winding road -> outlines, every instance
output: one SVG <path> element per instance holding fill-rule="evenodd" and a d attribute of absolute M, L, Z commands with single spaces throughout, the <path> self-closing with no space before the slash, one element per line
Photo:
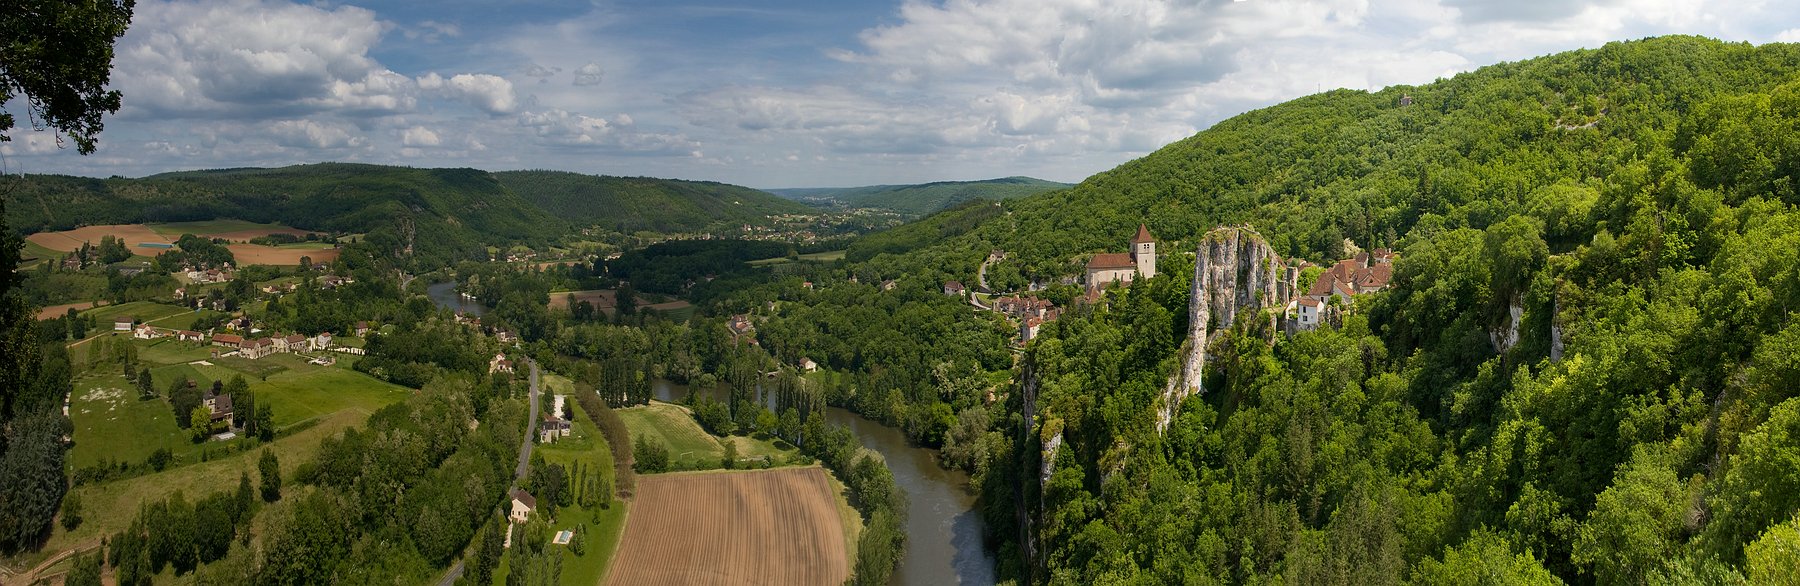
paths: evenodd
<path fill-rule="evenodd" d="M 525 358 L 530 367 L 529 384 L 529 412 L 523 440 L 515 473 L 514 488 L 523 481 L 528 470 L 531 452 L 535 444 L 534 439 L 535 426 L 538 419 L 540 388 L 540 374 L 539 365 L 532 358 Z M 465 570 L 465 565 L 463 559 L 458 559 L 438 582 L 438 586 L 453 586 L 462 576 Z M 510 489 L 507 496 L 503 496 L 501 504 L 503 509 L 510 496 Z"/>

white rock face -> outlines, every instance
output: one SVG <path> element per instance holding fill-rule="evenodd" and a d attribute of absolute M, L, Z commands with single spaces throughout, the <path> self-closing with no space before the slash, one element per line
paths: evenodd
<path fill-rule="evenodd" d="M 1159 431 L 1165 428 L 1182 400 L 1202 391 L 1202 378 L 1209 335 L 1214 331 L 1230 328 L 1242 311 L 1285 307 L 1295 296 L 1297 274 L 1290 272 L 1282 260 L 1258 233 L 1247 227 L 1222 227 L 1205 234 L 1197 248 L 1194 280 L 1190 294 L 1190 332 L 1183 346 L 1182 366 L 1165 391 L 1157 422 Z"/>

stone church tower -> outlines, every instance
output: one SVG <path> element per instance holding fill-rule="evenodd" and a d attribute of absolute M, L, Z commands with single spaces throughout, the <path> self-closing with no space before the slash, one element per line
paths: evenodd
<path fill-rule="evenodd" d="M 1147 230 L 1146 225 L 1140 223 L 1140 228 L 1131 242 L 1131 254 L 1138 273 L 1144 278 L 1150 278 L 1156 276 L 1156 263 L 1155 240 Z"/>

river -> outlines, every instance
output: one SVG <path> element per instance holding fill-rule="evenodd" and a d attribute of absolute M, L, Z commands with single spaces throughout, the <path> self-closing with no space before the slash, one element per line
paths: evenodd
<path fill-rule="evenodd" d="M 488 309 L 476 300 L 462 297 L 455 289 L 457 283 L 453 281 L 433 284 L 427 287 L 427 296 L 440 307 L 476 316 L 483 316 Z"/>
<path fill-rule="evenodd" d="M 935 461 L 935 450 L 912 446 L 901 432 L 844 409 L 832 407 L 827 409 L 826 418 L 831 423 L 848 427 L 864 446 L 882 455 L 893 474 L 896 484 L 904 490 L 909 504 L 905 529 L 907 540 L 905 553 L 890 583 L 906 586 L 985 585 L 994 583 L 994 559 L 982 544 L 983 526 L 966 473 L 942 469 Z M 656 399 L 677 403 L 686 399 L 687 386 L 659 379 L 653 385 Z"/>

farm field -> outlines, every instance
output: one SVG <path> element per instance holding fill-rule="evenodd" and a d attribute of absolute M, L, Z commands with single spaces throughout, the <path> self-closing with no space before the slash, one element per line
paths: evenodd
<path fill-rule="evenodd" d="M 798 261 L 809 262 L 829 262 L 843 259 L 848 250 L 837 250 L 797 255 Z M 794 262 L 784 257 L 755 260 L 748 263 L 753 266 L 766 266 Z"/>
<path fill-rule="evenodd" d="M 93 308 L 96 302 L 89 301 L 87 302 L 82 302 L 48 306 L 41 308 L 37 315 L 37 319 L 41 321 L 61 317 L 66 315 L 68 309 L 75 308 L 78 312 Z"/>
<path fill-rule="evenodd" d="M 192 313 L 191 309 L 148 301 L 138 301 L 95 308 L 81 314 L 85 316 L 92 316 L 99 327 L 110 328 L 112 319 L 121 316 L 130 316 L 142 321 L 152 321 L 185 313 Z"/>
<path fill-rule="evenodd" d="M 835 492 L 823 468 L 809 467 L 777 470 L 650 475 L 639 477 L 636 497 L 623 540 L 605 583 L 614 585 L 715 584 L 841 584 L 849 575 L 849 560 Z"/>
<path fill-rule="evenodd" d="M 166 223 L 147 225 L 150 229 L 171 239 L 177 239 L 184 234 L 191 234 L 216 238 L 222 238 L 235 242 L 240 242 L 266 235 L 281 233 L 303 236 L 310 232 L 277 224 L 262 224 L 240 220 L 222 219 L 217 220 Z"/>
<path fill-rule="evenodd" d="M 37 256 L 45 256 L 49 253 L 64 253 L 76 250 L 85 242 L 97 245 L 103 235 L 111 235 L 123 239 L 134 253 L 149 257 L 164 251 L 184 234 L 221 238 L 234 242 L 227 246 L 241 264 L 297 265 L 301 256 L 308 256 L 315 262 L 335 261 L 340 252 L 335 246 L 319 242 L 301 243 L 276 247 L 248 244 L 248 240 L 265 235 L 281 233 L 303 236 L 310 232 L 276 224 L 260 224 L 236 220 L 213 220 L 207 221 L 159 224 L 98 225 L 57 232 L 43 232 L 27 236 Z"/>
<path fill-rule="evenodd" d="M 616 306 L 615 290 L 607 289 L 600 290 L 550 292 L 549 297 L 549 307 L 553 309 L 568 309 L 571 305 L 570 298 L 573 297 L 576 302 L 586 300 L 596 308 L 610 315 Z M 679 312 L 694 307 L 686 300 L 674 300 L 665 302 L 650 304 L 644 304 L 640 301 L 639 309 L 654 309 L 660 312 Z"/>
<path fill-rule="evenodd" d="M 42 232 L 26 236 L 27 240 L 49 250 L 59 252 L 71 252 L 77 250 L 84 242 L 98 246 L 102 236 L 111 235 L 122 239 L 135 252 L 152 256 L 164 248 L 140 247 L 144 243 L 171 245 L 175 238 L 165 236 L 156 232 L 144 224 L 131 224 L 129 225 L 104 225 L 86 226 L 70 230 L 55 232 Z"/>
<path fill-rule="evenodd" d="M 340 249 L 317 243 L 307 243 L 276 247 L 242 243 L 234 243 L 226 246 L 240 264 L 285 265 L 299 265 L 301 257 L 308 257 L 315 263 L 335 261 L 341 253 Z"/>

